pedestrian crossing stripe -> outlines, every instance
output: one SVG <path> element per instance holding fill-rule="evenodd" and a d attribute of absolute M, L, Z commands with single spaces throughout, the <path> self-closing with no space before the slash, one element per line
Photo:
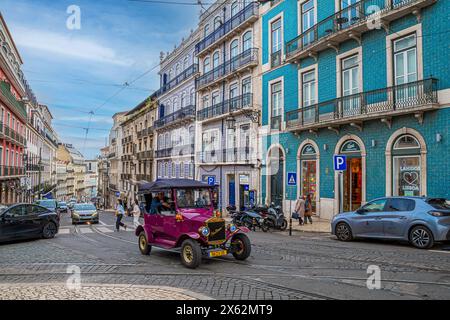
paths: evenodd
<path fill-rule="evenodd" d="M 114 231 L 108 228 L 104 227 L 97 227 L 99 228 L 95 228 L 99 231 L 105 233 L 110 233 L 114 232 Z"/>
<path fill-rule="evenodd" d="M 91 229 L 89 228 L 80 228 L 80 232 L 84 234 L 87 234 L 95 232 Z"/>
<path fill-rule="evenodd" d="M 59 229 L 58 233 L 61 234 L 70 234 L 70 229 Z"/>

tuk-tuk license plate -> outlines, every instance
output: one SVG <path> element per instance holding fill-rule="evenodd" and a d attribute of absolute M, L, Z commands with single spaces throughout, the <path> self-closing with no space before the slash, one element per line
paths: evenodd
<path fill-rule="evenodd" d="M 216 257 L 223 256 L 228 254 L 227 250 L 221 250 L 217 251 L 213 251 L 209 252 L 209 257 Z"/>

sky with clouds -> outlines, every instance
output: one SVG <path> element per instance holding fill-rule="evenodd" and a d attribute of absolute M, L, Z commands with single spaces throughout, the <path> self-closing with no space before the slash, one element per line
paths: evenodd
<path fill-rule="evenodd" d="M 116 95 L 125 82 L 129 83 L 158 64 L 160 51 L 169 52 L 197 25 L 200 7 L 196 6 L 161 4 L 121 0 L 0 0 L 0 8 L 24 61 L 22 68 L 35 94 L 40 102 L 49 106 L 54 116 L 53 126 L 63 142 L 74 144 L 87 158 L 94 158 L 104 144 L 112 123 L 112 115 L 117 112 L 132 109 L 159 87 L 158 68 L 150 72 Z M 71 5 L 78 5 L 81 10 L 81 30 L 70 30 L 65 26 L 69 15 L 66 9 Z M 90 129 L 87 139 L 84 128 L 88 127 L 90 117 Z M 91 118 L 89 111 L 96 110 L 95 115 Z"/>

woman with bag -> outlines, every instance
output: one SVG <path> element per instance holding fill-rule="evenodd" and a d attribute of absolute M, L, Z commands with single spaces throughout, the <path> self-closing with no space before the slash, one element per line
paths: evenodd
<path fill-rule="evenodd" d="M 126 231 L 127 227 L 124 223 L 121 222 L 125 214 L 125 210 L 123 205 L 123 201 L 120 199 L 117 200 L 118 203 L 116 209 L 116 218 L 117 216 L 116 223 L 116 229 L 118 233 L 120 230 L 120 226 L 122 226 Z"/>
<path fill-rule="evenodd" d="M 303 225 L 304 224 L 303 220 L 305 212 L 305 202 L 302 196 L 297 200 L 294 213 L 298 216 L 299 221 L 299 225 Z"/>
<path fill-rule="evenodd" d="M 312 203 L 311 196 L 312 195 L 308 194 L 305 201 L 305 215 L 304 213 L 305 219 L 305 224 L 309 223 L 308 222 L 308 219 L 311 224 L 313 223 L 312 218 Z"/>
<path fill-rule="evenodd" d="M 140 209 L 138 200 L 136 198 L 133 208 L 133 217 L 134 227 L 137 228 L 140 224 L 139 220 L 140 218 L 141 213 L 141 209 Z"/>

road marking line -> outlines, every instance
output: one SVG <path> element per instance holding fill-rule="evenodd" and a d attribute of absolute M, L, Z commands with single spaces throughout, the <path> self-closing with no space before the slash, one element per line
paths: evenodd
<path fill-rule="evenodd" d="M 79 230 L 82 232 L 80 233 L 87 234 L 94 233 L 92 232 L 94 231 L 89 228 L 80 228 Z"/>
<path fill-rule="evenodd" d="M 427 250 L 430 252 L 445 253 L 449 254 L 450 252 L 450 251 L 442 250 Z"/>
<path fill-rule="evenodd" d="M 59 229 L 58 234 L 63 235 L 70 234 L 70 229 L 66 229 L 66 228 L 64 229 Z"/>
<path fill-rule="evenodd" d="M 107 224 L 102 221 L 99 221 L 100 224 L 104 226 L 107 226 Z"/>
<path fill-rule="evenodd" d="M 98 230 L 105 233 L 110 233 L 114 232 L 114 231 L 108 228 L 104 227 L 97 227 L 99 228 L 95 228 Z"/>

